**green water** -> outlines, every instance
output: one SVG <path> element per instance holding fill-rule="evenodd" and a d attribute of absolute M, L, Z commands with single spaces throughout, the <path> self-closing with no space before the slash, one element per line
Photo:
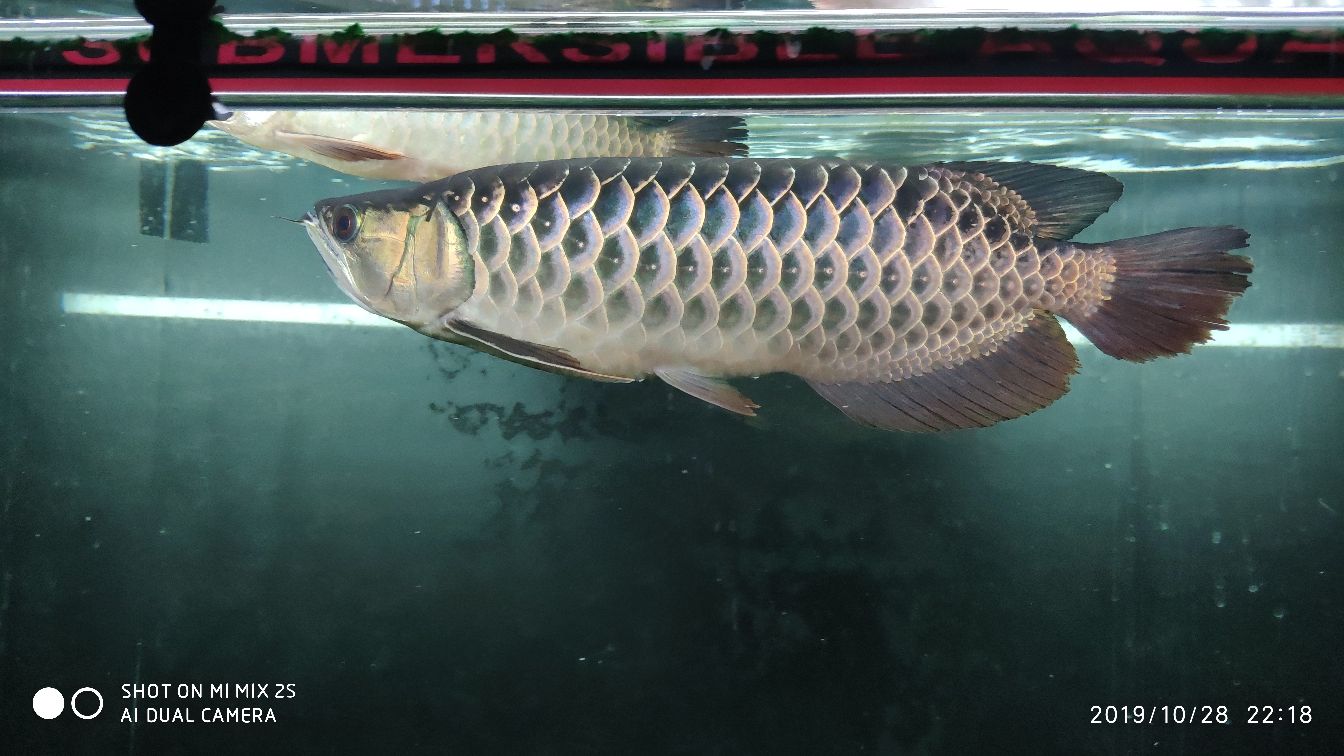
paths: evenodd
<path fill-rule="evenodd" d="M 538 372 L 393 328 L 68 313 L 69 294 L 343 304 L 305 234 L 274 216 L 297 217 L 319 199 L 380 186 L 206 135 L 175 151 L 138 146 L 109 112 L 0 112 L 0 753 L 1102 753 L 1325 753 L 1340 742 L 1344 550 L 1341 400 L 1344 396 L 1344 113 L 1300 111 L 973 111 L 951 110 L 750 115 L 753 155 L 837 155 L 870 160 L 1029 159 L 1108 171 L 1126 184 L 1122 200 L 1079 238 L 1090 242 L 1194 225 L 1238 224 L 1251 232 L 1252 287 L 1230 312 L 1240 343 L 1137 366 L 1084 349 L 1071 392 L 1046 410 L 990 429 L 927 437 L 860 429 L 790 376 L 744 382 L 763 414 L 746 422 L 654 382 L 604 386 Z M 218 706 L 204 701 L 123 701 L 119 685 L 134 683 L 293 683 L 295 698 L 265 701 L 277 722 L 209 726 L 118 722 L 123 708 Z M 1091 706 L 1227 706 L 1227 724 L 1093 725 Z M 48 684 L 66 693 L 91 685 L 107 698 L 99 718 L 38 720 L 30 698 Z M 1314 722 L 1248 725 L 1248 706 L 1313 706 Z M 142 235 L 146 187 L 162 182 L 161 233 Z"/>

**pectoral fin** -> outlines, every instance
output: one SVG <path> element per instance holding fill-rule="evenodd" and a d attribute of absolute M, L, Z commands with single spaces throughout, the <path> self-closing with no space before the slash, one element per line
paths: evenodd
<path fill-rule="evenodd" d="M 663 368 L 655 371 L 655 374 L 670 385 L 690 395 L 734 413 L 754 417 L 759 406 L 728 383 L 720 379 L 707 376 L 686 368 Z"/>
<path fill-rule="evenodd" d="M 510 360 L 552 372 L 607 382 L 633 382 L 633 378 L 602 373 L 587 369 L 574 357 L 563 349 L 543 345 L 511 337 L 482 328 L 462 319 L 448 318 L 443 321 L 443 326 L 449 331 L 482 350 Z"/>
<path fill-rule="evenodd" d="M 400 153 L 382 149 L 362 142 L 338 138 L 305 133 L 278 131 L 276 137 L 289 144 L 304 148 L 319 155 L 338 160 L 353 162 L 373 160 L 385 161 L 406 159 L 407 156 Z"/>

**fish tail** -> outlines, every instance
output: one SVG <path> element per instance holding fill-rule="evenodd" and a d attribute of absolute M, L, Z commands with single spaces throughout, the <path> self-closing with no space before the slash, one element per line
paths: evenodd
<path fill-rule="evenodd" d="M 667 156 L 742 156 L 748 153 L 746 142 L 748 132 L 744 120 L 736 116 L 682 116 L 663 119 L 644 119 L 644 125 L 657 131 L 665 140 L 665 152 Z"/>
<path fill-rule="evenodd" d="M 1226 330 L 1225 316 L 1233 300 L 1250 285 L 1251 260 L 1227 251 L 1247 247 L 1248 233 L 1239 227 L 1226 226 L 1187 228 L 1099 244 L 1076 244 L 1083 250 L 1108 257 L 1114 266 L 1114 280 L 1104 287 L 1105 299 L 1080 313 L 1060 312 L 1104 353 L 1117 358 L 1139 362 L 1162 356 L 1189 352 L 1194 344 L 1208 341 L 1213 330 Z"/>

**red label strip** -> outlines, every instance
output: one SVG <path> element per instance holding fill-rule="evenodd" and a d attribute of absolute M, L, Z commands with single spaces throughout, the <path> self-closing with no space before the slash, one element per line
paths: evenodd
<path fill-rule="evenodd" d="M 1344 78 L 1324 77 L 1281 78 L 1277 77 L 1124 77 L 1008 76 L 998 77 L 931 76 L 918 77 L 675 78 L 578 79 L 339 77 L 213 78 L 214 94 L 356 94 L 553 96 L 562 91 L 565 97 L 766 97 L 1018 94 L 1075 95 L 1234 95 L 1344 96 Z M 126 78 L 51 78 L 47 79 L 0 79 L 0 93 L 67 95 L 122 93 L 128 84 Z"/>

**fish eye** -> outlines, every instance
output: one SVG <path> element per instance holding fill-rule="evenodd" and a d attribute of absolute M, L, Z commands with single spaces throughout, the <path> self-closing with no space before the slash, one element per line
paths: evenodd
<path fill-rule="evenodd" d="M 332 218 L 331 225 L 333 234 L 338 241 L 343 243 L 351 241 L 358 232 L 359 222 L 359 212 L 354 206 L 347 204 L 336 209 Z"/>

